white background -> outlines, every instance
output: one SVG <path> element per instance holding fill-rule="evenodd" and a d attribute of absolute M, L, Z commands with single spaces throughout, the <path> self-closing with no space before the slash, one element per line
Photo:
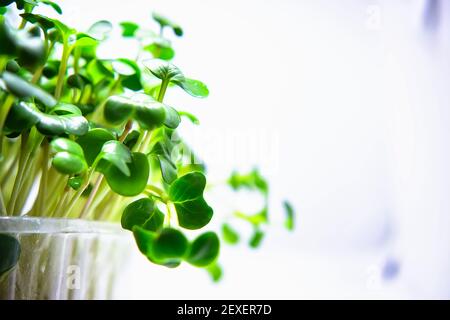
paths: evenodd
<path fill-rule="evenodd" d="M 209 165 L 209 180 L 220 182 L 234 169 L 248 169 L 257 164 L 271 180 L 273 224 L 262 248 L 256 252 L 242 246 L 223 249 L 221 258 L 225 271 L 224 281 L 213 285 L 206 274 L 189 266 L 168 270 L 148 264 L 143 257 L 136 256 L 119 297 L 132 298 L 384 298 L 450 297 L 449 254 L 449 200 L 448 139 L 449 105 L 448 75 L 450 70 L 448 4 L 441 1 L 343 1 L 245 0 L 209 1 L 203 0 L 107 1 L 66 0 L 61 2 L 68 22 L 81 30 L 97 20 L 106 18 L 114 22 L 129 20 L 154 27 L 149 14 L 154 10 L 172 18 L 184 27 L 185 36 L 173 40 L 177 54 L 174 62 L 189 76 L 200 79 L 209 85 L 211 96 L 204 100 L 196 100 L 175 89 L 167 94 L 167 102 L 180 109 L 192 111 L 200 117 L 201 127 L 183 125 L 182 133 Z M 215 209 L 214 227 L 235 207 L 257 207 L 248 196 L 234 196 L 220 189 L 207 195 Z M 283 231 L 280 201 L 285 198 L 292 200 L 298 215 L 295 233 Z M 133 56 L 128 43 L 113 42 L 106 54 L 113 56 Z M 396 277 L 387 281 L 381 276 L 388 260 L 399 268 Z M 433 3 L 439 7 L 428 15 L 423 15 Z"/>

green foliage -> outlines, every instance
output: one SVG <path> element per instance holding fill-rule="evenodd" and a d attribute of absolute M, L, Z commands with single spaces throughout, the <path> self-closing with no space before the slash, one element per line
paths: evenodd
<path fill-rule="evenodd" d="M 284 201 L 283 204 L 286 214 L 285 225 L 286 229 L 287 229 L 290 231 L 294 230 L 295 215 L 294 210 L 292 206 L 289 201 Z"/>
<path fill-rule="evenodd" d="M 217 258 L 219 254 L 220 242 L 218 236 L 213 232 L 206 232 L 195 239 L 190 246 L 189 251 L 187 255 L 187 261 L 191 264 L 198 267 L 204 267 L 209 265 L 213 263 Z"/>
<path fill-rule="evenodd" d="M 174 203 L 177 213 L 179 223 L 181 227 L 188 229 L 200 229 L 209 223 L 213 215 L 213 210 L 206 202 L 203 197 L 203 192 L 206 185 L 206 178 L 201 172 L 191 172 L 177 179 L 170 185 L 168 193 L 170 200 Z"/>
<path fill-rule="evenodd" d="M 58 171 L 64 174 L 77 174 L 82 172 L 87 169 L 87 164 L 84 157 L 83 149 L 75 142 L 71 140 L 64 138 L 59 138 L 51 141 L 51 151 L 56 154 L 53 157 L 52 164 Z"/>
<path fill-rule="evenodd" d="M 183 118 L 198 126 L 199 120 L 195 115 L 170 106 L 164 100 L 174 86 L 180 88 L 193 97 L 204 98 L 210 94 L 204 82 L 186 77 L 180 69 L 171 62 L 176 54 L 171 42 L 164 32 L 169 28 L 177 37 L 184 34 L 180 25 L 154 12 L 152 16 L 160 30 L 150 30 L 131 21 L 120 23 L 123 38 L 127 38 L 127 45 L 135 44 L 138 54 L 136 59 L 117 57 L 105 59 L 97 54 L 98 49 L 111 33 L 114 25 L 107 20 L 99 20 L 84 31 L 77 30 L 57 19 L 34 13 L 33 9 L 40 5 L 50 6 L 57 14 L 62 14 L 62 9 L 57 3 L 47 0 L 0 0 L 0 170 L 0 215 L 12 215 L 21 212 L 33 185 L 38 187 L 35 205 L 26 214 L 33 216 L 45 214 L 50 217 L 95 219 L 120 222 L 123 228 L 132 232 L 139 250 L 153 263 L 173 268 L 184 262 L 205 269 L 216 282 L 222 277 L 222 268 L 217 264 L 220 248 L 219 236 L 213 231 L 203 232 L 192 241 L 188 239 L 189 231 L 204 228 L 213 218 L 213 210 L 204 198 L 206 185 L 206 165 L 193 162 L 194 154 L 177 132 Z M 262 225 L 268 223 L 268 183 L 256 170 L 246 174 L 233 173 L 228 182 L 235 191 L 246 189 L 262 193 L 265 205 L 256 213 L 235 212 L 232 218 L 250 223 L 255 231 L 250 243 L 252 247 L 259 246 L 264 235 Z M 0 234 L 0 275 L 15 267 L 20 253 L 20 246 L 15 238 Z M 225 221 L 219 233 L 225 242 L 236 245 L 242 236 Z M 294 226 L 294 209 L 286 202 L 286 228 L 292 230 Z M 7 11 L 19 20 L 20 26 L 9 25 L 4 16 Z M 14 3 L 18 10 L 10 9 Z M 174 157 L 181 150 L 180 157 Z"/>
<path fill-rule="evenodd" d="M 206 85 L 200 81 L 192 79 L 186 78 L 179 68 L 171 63 L 161 59 L 153 59 L 144 61 L 144 64 L 152 74 L 156 77 L 160 79 L 164 82 L 169 82 L 174 84 L 181 88 L 190 95 L 194 97 L 200 98 L 204 98 L 209 95 L 209 91 Z"/>

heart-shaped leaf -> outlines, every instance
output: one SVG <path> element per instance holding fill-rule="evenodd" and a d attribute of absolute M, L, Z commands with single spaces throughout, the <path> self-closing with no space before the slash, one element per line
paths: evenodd
<path fill-rule="evenodd" d="M 88 29 L 87 34 L 88 34 L 93 38 L 100 41 L 105 40 L 113 29 L 112 23 L 106 20 L 101 20 L 96 22 Z"/>
<path fill-rule="evenodd" d="M 164 219 L 164 214 L 160 211 L 152 200 L 148 198 L 142 198 L 131 203 L 126 207 L 122 215 L 121 222 L 123 228 L 132 231 L 134 226 L 138 226 L 142 227 L 147 230 L 152 231 L 159 231 L 162 227 Z"/>
<path fill-rule="evenodd" d="M 209 96 L 209 91 L 206 85 L 200 81 L 192 79 L 186 78 L 179 68 L 169 62 L 159 59 L 151 59 L 143 61 L 144 66 L 149 69 L 152 74 L 163 81 L 168 81 L 178 86 L 193 97 L 202 98 Z"/>
<path fill-rule="evenodd" d="M 122 36 L 125 37 L 134 37 L 136 33 L 136 32 L 139 28 L 139 27 L 136 23 L 132 22 L 121 22 L 120 25 L 122 29 Z"/>
<path fill-rule="evenodd" d="M 180 264 L 188 249 L 188 242 L 185 236 L 178 230 L 170 228 L 166 228 L 157 233 L 146 230 L 138 225 L 132 228 L 134 236 L 139 249 L 149 260 L 157 264 L 163 265 L 171 268 L 176 267 Z"/>
<path fill-rule="evenodd" d="M 169 44 L 162 41 L 156 41 L 144 47 L 144 49 L 152 54 L 153 58 L 160 59 L 168 61 L 173 59 L 175 55 L 175 52 Z"/>
<path fill-rule="evenodd" d="M 167 136 L 164 135 L 159 137 L 157 135 L 155 139 L 162 139 L 156 142 L 155 143 L 150 152 L 150 156 L 155 157 L 158 163 L 161 174 L 163 178 L 166 183 L 171 184 L 177 177 L 177 168 L 171 159 L 171 152 L 173 147 L 173 143 L 169 139 Z"/>
<path fill-rule="evenodd" d="M 213 215 L 213 210 L 206 202 L 203 197 L 203 192 L 206 185 L 206 178 L 201 172 L 192 172 L 181 177 L 174 181 L 169 188 L 168 192 L 170 200 L 174 203 L 177 213 L 179 225 L 187 229 L 199 229 L 209 223 Z"/>
<path fill-rule="evenodd" d="M 109 168 L 112 167 L 119 171 L 122 174 L 128 177 L 131 175 L 130 170 L 128 166 L 132 161 L 130 150 L 124 145 L 120 142 L 115 140 L 111 140 L 106 142 L 103 144 L 100 152 L 97 156 L 95 162 L 99 162 L 97 166 L 97 170 L 101 172 L 108 171 Z"/>
<path fill-rule="evenodd" d="M 106 129 L 100 128 L 96 128 L 89 130 L 86 134 L 82 136 L 77 139 L 77 143 L 81 146 L 84 152 L 86 161 L 90 167 L 93 163 L 102 150 L 103 145 L 107 142 L 115 139 L 114 135 Z M 128 152 L 126 156 L 129 160 L 131 157 Z"/>
<path fill-rule="evenodd" d="M 104 108 L 104 117 L 109 122 L 116 125 L 125 123 L 127 120 L 132 119 L 136 120 L 143 129 L 150 130 L 154 129 L 163 125 L 163 124 L 171 128 L 175 128 L 179 123 L 179 117 L 176 111 L 172 108 L 164 104 L 157 101 L 148 95 L 140 94 L 136 94 L 131 97 L 121 96 L 112 96 L 108 98 Z"/>
<path fill-rule="evenodd" d="M 88 122 L 82 115 L 78 108 L 76 106 L 72 106 L 78 110 L 79 114 L 65 114 L 61 115 L 55 114 L 47 114 L 40 111 L 35 105 L 30 103 L 21 102 L 13 105 L 8 115 L 5 125 L 5 130 L 8 132 L 20 132 L 29 128 L 35 125 L 39 132 L 45 135 L 54 136 L 65 134 L 71 134 L 79 136 L 84 135 L 88 130 Z M 63 108 L 67 111 L 67 105 Z M 59 110 L 56 108 L 52 110 Z"/>
<path fill-rule="evenodd" d="M 88 64 L 86 68 L 86 71 L 88 76 L 94 85 L 97 85 L 99 82 L 107 80 L 108 82 L 114 79 L 114 74 L 112 70 L 108 68 L 106 64 L 102 61 L 101 60 L 93 59 Z"/>
<path fill-rule="evenodd" d="M 39 87 L 29 83 L 15 74 L 8 72 L 4 72 L 2 77 L 6 85 L 7 90 L 11 93 L 17 97 L 21 99 L 31 98 L 39 100 L 40 102 L 49 107 L 56 105 L 57 101 L 50 95 Z"/>
<path fill-rule="evenodd" d="M 149 164 L 146 155 L 141 153 L 131 153 L 131 161 L 128 166 L 130 172 L 129 176 L 125 174 L 115 166 L 112 165 L 102 168 L 101 172 L 104 174 L 108 184 L 113 191 L 124 196 L 135 196 L 140 194 L 145 188 L 147 184 L 149 175 Z"/>
<path fill-rule="evenodd" d="M 185 255 L 188 249 L 188 241 L 184 235 L 178 230 L 170 228 L 164 228 L 157 236 L 153 241 L 152 250 L 152 258 L 159 263 L 164 264 L 175 264 L 182 261 L 181 260 Z"/>
<path fill-rule="evenodd" d="M 19 241 L 15 237 L 5 234 L 0 234 L 0 278 L 13 268 L 15 267 L 18 262 L 20 255 L 21 250 Z"/>
<path fill-rule="evenodd" d="M 131 90 L 137 91 L 142 89 L 141 78 L 141 72 L 139 66 L 133 61 L 129 59 L 124 58 L 120 58 L 115 60 L 111 63 L 113 70 L 121 76 L 121 80 L 122 86 Z"/>
<path fill-rule="evenodd" d="M 71 140 L 64 138 L 59 138 L 54 140 L 50 143 L 51 151 L 54 155 L 52 161 L 52 165 L 60 172 L 64 174 L 78 174 L 86 170 L 88 166 L 84 158 L 83 149 L 75 142 Z"/>
<path fill-rule="evenodd" d="M 200 267 L 204 267 L 209 265 L 213 263 L 217 258 L 219 254 L 220 244 L 219 238 L 216 233 L 212 232 L 206 232 L 195 239 L 190 246 L 186 261 L 195 266 Z"/>

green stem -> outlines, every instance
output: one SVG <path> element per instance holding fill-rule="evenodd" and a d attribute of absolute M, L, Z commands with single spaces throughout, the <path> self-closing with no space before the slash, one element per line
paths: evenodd
<path fill-rule="evenodd" d="M 0 111 L 0 132 L 3 133 L 3 128 L 8 114 L 15 100 L 15 97 L 11 94 L 9 94 L 6 98 Z"/>
<path fill-rule="evenodd" d="M 169 199 L 168 198 L 167 194 L 161 189 L 153 185 L 147 185 L 145 189 L 145 191 L 150 192 L 157 195 L 161 200 L 162 202 L 167 203 Z"/>
<path fill-rule="evenodd" d="M 7 215 L 7 211 L 4 200 L 3 195 L 2 189 L 0 185 L 0 216 L 5 216 Z"/>
<path fill-rule="evenodd" d="M 90 181 L 94 171 L 95 166 L 93 165 L 92 167 L 87 174 L 86 180 L 85 181 L 83 185 L 79 188 L 70 201 L 67 207 L 66 216 L 68 216 L 73 207 L 82 194 L 89 185 Z"/>
<path fill-rule="evenodd" d="M 27 135 L 23 134 L 21 136 L 21 145 L 19 158 L 17 170 L 17 174 L 13 187 L 10 198 L 8 202 L 7 211 L 9 215 L 13 215 L 14 204 L 18 195 L 19 188 L 22 177 L 24 173 L 24 166 L 27 155 L 26 148 L 28 138 Z"/>
<path fill-rule="evenodd" d="M 63 85 L 64 83 L 68 60 L 70 56 L 71 49 L 68 45 L 66 41 L 65 41 L 63 46 L 63 50 L 60 65 L 58 72 L 58 74 L 55 92 L 55 97 L 58 101 L 59 100 L 62 94 Z"/>
<path fill-rule="evenodd" d="M 37 214 L 39 215 L 43 215 L 48 184 L 48 175 L 49 167 L 48 169 L 49 159 L 49 145 L 48 141 L 44 141 L 43 146 L 42 162 L 41 163 L 42 172 L 40 184 L 39 189 L 38 197 L 36 201 L 37 207 Z"/>
<path fill-rule="evenodd" d="M 158 95 L 157 101 L 162 102 L 163 102 L 164 97 L 169 83 L 169 81 L 168 79 L 164 79 L 161 83 L 160 88 Z"/>

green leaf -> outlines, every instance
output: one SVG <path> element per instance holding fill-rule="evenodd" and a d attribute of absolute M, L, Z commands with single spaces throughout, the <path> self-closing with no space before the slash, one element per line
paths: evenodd
<path fill-rule="evenodd" d="M 133 226 L 133 234 L 139 249 L 149 260 L 157 264 L 164 265 L 171 268 L 176 267 L 180 264 L 188 249 L 188 242 L 185 236 L 179 231 L 174 229 L 168 228 L 163 229 L 161 232 L 157 233 L 150 231 L 138 226 Z"/>
<path fill-rule="evenodd" d="M 31 128 L 34 124 L 40 133 L 46 135 L 55 136 L 53 135 L 71 134 L 79 136 L 84 135 L 88 130 L 88 121 L 81 115 L 81 111 L 78 110 L 79 114 L 65 114 L 61 115 L 55 114 L 47 114 L 40 111 L 35 105 L 22 102 L 13 105 L 9 113 L 5 125 L 6 132 L 19 132 Z M 68 110 L 67 105 L 60 107 L 65 109 L 63 110 Z M 54 108 L 53 110 L 58 110 L 58 108 Z"/>
<path fill-rule="evenodd" d="M 39 14 L 27 13 L 23 13 L 19 15 L 25 20 L 33 24 L 37 24 L 44 30 L 48 30 L 55 27 L 55 24 L 52 19 L 49 18 L 45 16 Z"/>
<path fill-rule="evenodd" d="M 115 166 L 109 166 L 103 169 L 102 170 L 108 184 L 113 191 L 124 196 L 135 196 L 141 193 L 145 188 L 147 184 L 149 175 L 149 164 L 146 155 L 141 153 L 132 153 L 131 158 L 131 162 L 127 165 L 131 174 L 126 175 Z"/>
<path fill-rule="evenodd" d="M 260 230 L 256 229 L 254 232 L 254 233 L 249 242 L 250 247 L 254 248 L 258 248 L 260 246 L 264 236 L 264 233 Z"/>
<path fill-rule="evenodd" d="M 6 65 L 5 70 L 10 72 L 16 74 L 20 72 L 20 65 L 14 60 L 9 60 Z"/>
<path fill-rule="evenodd" d="M 21 250 L 19 241 L 15 237 L 5 234 L 0 234 L 0 279 L 4 275 L 9 271 L 15 267 L 19 260 Z"/>
<path fill-rule="evenodd" d="M 98 44 L 98 40 L 87 34 L 82 33 L 78 33 L 77 36 L 77 38 L 74 44 L 74 47 L 92 47 L 97 45 Z"/>
<path fill-rule="evenodd" d="M 143 49 L 151 53 L 154 58 L 168 61 L 173 59 L 175 55 L 175 51 L 168 45 L 158 42 L 154 42 L 144 47 Z"/>
<path fill-rule="evenodd" d="M 290 231 L 294 230 L 294 222 L 295 214 L 294 210 L 292 206 L 288 201 L 284 201 L 283 204 L 286 214 L 285 226 L 287 230 L 291 230 Z"/>
<path fill-rule="evenodd" d="M 215 261 L 219 255 L 220 243 L 218 236 L 213 232 L 206 232 L 195 239 L 190 246 L 186 261 L 195 266 L 200 267 L 204 267 L 209 265 Z"/>
<path fill-rule="evenodd" d="M 97 40 L 102 41 L 106 39 L 112 30 L 113 28 L 112 23 L 106 20 L 101 20 L 96 22 L 91 26 L 90 27 L 87 32 L 91 37 Z"/>
<path fill-rule="evenodd" d="M 198 125 L 200 124 L 200 122 L 198 118 L 194 115 L 191 113 L 184 111 L 178 111 L 178 113 L 180 116 L 181 117 L 185 117 L 189 119 L 193 124 Z"/>
<path fill-rule="evenodd" d="M 56 3 L 52 1 L 46 0 L 39 0 L 39 2 L 49 6 L 53 8 L 58 14 L 62 14 L 62 10 L 60 6 Z"/>
<path fill-rule="evenodd" d="M 205 84 L 198 80 L 186 78 L 179 68 L 169 62 L 159 59 L 151 59 L 143 61 L 144 66 L 156 77 L 164 81 L 169 81 L 174 84 L 178 86 L 193 97 L 202 98 L 209 96 L 209 91 Z"/>
<path fill-rule="evenodd" d="M 90 80 L 82 75 L 80 74 L 71 74 L 67 79 L 67 83 L 68 87 L 72 88 L 83 89 L 85 85 L 89 84 L 90 82 Z"/>
<path fill-rule="evenodd" d="M 200 98 L 204 98 L 208 96 L 209 95 L 209 91 L 206 85 L 202 82 L 201 81 L 187 78 L 182 82 L 178 83 L 175 83 L 180 86 L 185 91 L 189 94 L 194 97 Z"/>
<path fill-rule="evenodd" d="M 209 274 L 214 282 L 219 282 L 223 275 L 223 271 L 220 265 L 216 263 L 213 263 L 205 268 L 205 269 Z"/>
<path fill-rule="evenodd" d="M 134 226 L 132 229 L 133 234 L 137 245 L 142 254 L 143 254 L 148 257 L 151 253 L 151 249 L 153 241 L 156 237 L 156 233 L 154 232 L 149 231 L 143 228 L 138 226 Z"/>
<path fill-rule="evenodd" d="M 129 76 L 135 74 L 136 72 L 132 64 L 134 64 L 135 63 L 130 60 L 126 59 L 118 59 L 111 62 L 112 67 L 114 71 L 120 75 L 127 76 Z"/>
<path fill-rule="evenodd" d="M 235 190 L 239 190 L 244 188 L 251 190 L 258 190 L 265 195 L 269 194 L 268 193 L 268 184 L 266 180 L 262 177 L 257 169 L 254 170 L 247 174 L 240 174 L 234 171 L 228 181 L 229 185 Z"/>
<path fill-rule="evenodd" d="M 136 23 L 130 22 L 121 22 L 120 25 L 122 28 L 122 36 L 125 37 L 134 37 L 136 33 L 136 32 L 139 28 L 139 27 Z"/>
<path fill-rule="evenodd" d="M 160 59 L 150 59 L 143 61 L 144 66 L 156 77 L 164 81 L 171 81 L 175 83 L 183 82 L 186 79 L 180 69 L 171 63 Z"/>
<path fill-rule="evenodd" d="M 169 265 L 167 266 L 178 265 L 181 261 L 181 260 L 185 255 L 188 249 L 188 241 L 184 235 L 179 231 L 175 229 L 169 228 L 164 228 L 157 236 L 153 241 L 151 252 L 151 258 L 156 262 L 160 264 Z"/>
<path fill-rule="evenodd" d="M 32 32 L 28 32 L 24 30 L 18 30 L 14 29 L 8 24 L 6 22 L 4 17 L 0 15 L 0 43 L 2 44 L 0 47 L 0 55 L 5 55 L 12 58 L 17 57 L 20 65 L 33 70 L 44 62 L 46 54 L 44 43 L 39 37 L 35 36 Z"/>
<path fill-rule="evenodd" d="M 153 213 L 147 221 L 143 224 L 143 228 L 150 231 L 160 231 L 163 226 L 164 220 L 164 214 L 159 210 L 157 206 L 155 206 L 154 209 Z"/>
<path fill-rule="evenodd" d="M 114 80 L 114 75 L 113 71 L 108 68 L 104 63 L 104 62 L 96 59 L 92 59 L 88 64 L 86 68 L 86 71 L 88 76 L 95 85 L 99 83 L 100 81 L 104 81 L 106 79 L 110 82 L 113 78 Z"/>
<path fill-rule="evenodd" d="M 141 132 L 137 130 L 132 130 L 132 131 L 128 133 L 123 143 L 131 150 L 136 144 L 141 134 Z"/>
<path fill-rule="evenodd" d="M 172 151 L 171 141 L 167 138 L 160 141 L 156 142 L 151 151 L 150 154 L 156 158 L 158 162 L 162 177 L 166 183 L 171 184 L 177 177 L 177 169 L 176 165 L 172 162 L 171 157 L 171 149 Z"/>
<path fill-rule="evenodd" d="M 237 244 L 239 241 L 239 234 L 228 224 L 224 223 L 222 226 L 222 234 L 224 241 L 230 244 Z"/>
<path fill-rule="evenodd" d="M 76 30 L 67 26 L 67 25 L 60 21 L 56 19 L 51 19 L 55 25 L 55 28 L 59 31 L 61 38 L 64 43 L 68 43 L 70 36 L 74 35 L 76 32 Z"/>
<path fill-rule="evenodd" d="M 46 92 L 39 88 L 39 87 L 29 83 L 18 76 L 9 72 L 4 72 L 2 77 L 6 85 L 7 90 L 11 93 L 17 97 L 21 99 L 27 98 L 31 98 L 39 100 L 40 102 L 49 107 L 56 105 L 57 101 L 50 95 Z"/>
<path fill-rule="evenodd" d="M 124 175 L 129 177 L 131 173 L 128 166 L 132 161 L 130 152 L 128 148 L 120 142 L 115 140 L 111 140 L 106 142 L 103 144 L 100 152 L 97 156 L 95 161 L 100 161 L 97 167 L 97 169 L 101 172 L 108 169 L 111 165 Z"/>
<path fill-rule="evenodd" d="M 177 36 L 181 36 L 183 35 L 183 31 L 181 27 L 177 24 L 165 17 L 157 13 L 153 12 L 152 14 L 152 18 L 159 24 L 161 28 L 168 27 L 170 27 Z"/>
<path fill-rule="evenodd" d="M 100 128 L 95 128 L 90 130 L 84 135 L 80 137 L 75 141 L 81 146 L 84 151 L 85 157 L 88 164 L 90 167 L 93 163 L 102 150 L 103 145 L 107 142 L 115 139 L 114 135 L 106 129 Z M 128 159 L 132 158 L 128 154 Z"/>
<path fill-rule="evenodd" d="M 148 198 L 142 198 L 129 204 L 125 209 L 122 215 L 121 222 L 123 228 L 132 231 L 134 226 L 138 226 L 142 227 L 147 230 L 152 231 L 159 231 L 162 227 L 164 219 L 164 214 L 160 211 L 152 200 Z"/>
<path fill-rule="evenodd" d="M 60 172 L 64 174 L 78 174 L 86 170 L 88 166 L 84 158 L 83 149 L 75 142 L 71 140 L 64 138 L 59 138 L 54 140 L 50 143 L 51 151 L 54 155 L 52 161 L 52 165 Z"/>
<path fill-rule="evenodd" d="M 122 77 L 121 82 L 124 87 L 134 91 L 138 91 L 142 89 L 141 78 L 141 72 L 139 67 L 134 61 L 125 58 L 115 59 L 112 63 L 111 62 L 113 70 L 117 73 Z"/>
<path fill-rule="evenodd" d="M 201 172 L 192 172 L 181 177 L 174 181 L 169 188 L 168 192 L 170 200 L 174 203 L 177 213 L 179 224 L 182 227 L 188 229 L 198 229 L 208 224 L 212 217 L 213 211 L 206 202 L 203 197 L 203 192 L 206 185 L 206 178 Z"/>
<path fill-rule="evenodd" d="M 112 96 L 107 99 L 104 109 L 104 116 L 106 120 L 112 124 L 117 125 L 125 123 L 127 120 L 132 119 L 136 120 L 142 129 L 151 130 L 161 126 L 164 124 L 171 127 L 171 128 L 177 125 L 177 114 L 174 109 L 164 104 L 157 101 L 148 95 L 140 94 L 134 94 L 131 98 L 123 96 Z"/>

